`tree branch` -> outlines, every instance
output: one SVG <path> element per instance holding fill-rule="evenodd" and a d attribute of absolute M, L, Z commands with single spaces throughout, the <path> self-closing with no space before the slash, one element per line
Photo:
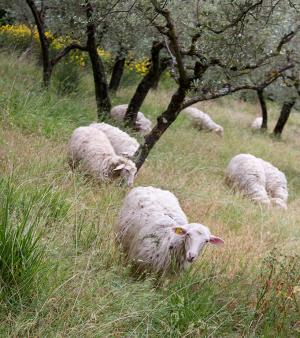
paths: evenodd
<path fill-rule="evenodd" d="M 154 24 L 157 29 L 158 29 L 160 33 L 167 36 L 170 42 L 170 44 L 172 48 L 176 59 L 178 70 L 180 78 L 179 81 L 183 81 L 184 82 L 188 80 L 187 74 L 184 65 L 178 41 L 174 24 L 170 14 L 169 10 L 161 8 L 156 0 L 151 0 L 152 3 L 157 13 L 161 14 L 165 19 L 166 21 L 166 25 L 167 31 L 163 30 L 159 25 Z"/>
<path fill-rule="evenodd" d="M 85 46 L 82 46 L 76 43 L 74 43 L 69 45 L 59 52 L 55 57 L 51 59 L 51 65 L 53 66 L 55 65 L 64 57 L 71 51 L 76 49 L 79 50 L 87 52 L 88 50 L 89 49 Z"/>
<path fill-rule="evenodd" d="M 263 3 L 263 0 L 261 0 L 257 2 L 244 9 L 232 22 L 220 29 L 213 29 L 212 27 L 204 26 L 211 31 L 216 34 L 220 34 L 235 26 L 240 22 L 244 20 L 244 19 L 250 11 L 254 9 Z"/>
<path fill-rule="evenodd" d="M 193 98 L 186 100 L 181 106 L 181 110 L 193 104 L 198 102 L 203 101 L 214 99 L 242 90 L 248 89 L 257 90 L 262 89 L 268 86 L 281 76 L 284 72 L 288 70 L 293 68 L 295 66 L 292 64 L 288 64 L 279 69 L 275 71 L 274 70 L 270 72 L 263 81 L 258 84 L 245 84 L 234 86 L 229 85 L 231 84 L 225 84 L 223 88 L 219 89 L 216 91 L 211 92 L 207 89 L 203 88 L 201 94 Z"/>
<path fill-rule="evenodd" d="M 270 53 L 267 54 L 256 62 L 255 64 L 248 64 L 238 68 L 239 67 L 233 66 L 234 67 L 229 67 L 220 60 L 216 58 L 212 58 L 209 62 L 210 65 L 217 65 L 222 68 L 234 71 L 239 71 L 252 70 L 260 67 L 263 66 L 266 61 L 277 56 L 281 53 L 281 51 L 285 44 L 286 44 L 292 40 L 300 30 L 300 25 L 298 25 L 295 30 L 288 33 L 283 36 L 279 42 L 275 50 Z"/>

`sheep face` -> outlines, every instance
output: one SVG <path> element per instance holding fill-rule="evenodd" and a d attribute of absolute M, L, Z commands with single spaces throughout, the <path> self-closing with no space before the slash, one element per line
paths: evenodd
<path fill-rule="evenodd" d="M 135 165 L 132 161 L 128 160 L 129 161 L 124 161 L 124 163 L 122 163 L 115 168 L 114 171 L 115 172 L 117 173 L 126 180 L 128 186 L 131 187 L 133 186 L 134 179 L 137 171 L 137 169 Z"/>
<path fill-rule="evenodd" d="M 225 243 L 222 239 L 211 234 L 208 228 L 201 224 L 194 223 L 181 226 L 174 226 L 173 229 L 176 235 L 184 237 L 185 255 L 185 261 L 186 265 L 188 265 L 196 260 L 206 244 L 210 243 L 216 245 Z"/>
<path fill-rule="evenodd" d="M 220 128 L 216 128 L 214 131 L 218 136 L 223 137 L 224 131 L 223 127 L 218 127 Z"/>

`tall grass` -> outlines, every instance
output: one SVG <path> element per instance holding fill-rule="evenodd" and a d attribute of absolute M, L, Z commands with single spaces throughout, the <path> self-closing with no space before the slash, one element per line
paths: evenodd
<path fill-rule="evenodd" d="M 39 225 L 42 216 L 40 211 L 34 210 L 35 197 L 28 200 L 18 191 L 14 188 L 11 181 L 0 180 L 0 262 L 1 300 L 12 305 L 15 303 L 22 304 L 30 299 L 36 292 L 42 281 L 41 274 L 44 267 L 44 249 L 40 242 Z"/>
<path fill-rule="evenodd" d="M 209 112 L 217 122 L 224 126 L 225 134 L 223 139 L 190 128 L 189 122 L 180 116 L 157 144 L 137 177 L 136 185 L 151 185 L 167 189 L 175 193 L 190 220 L 205 224 L 215 233 L 225 239 L 225 245 L 221 248 L 208 247 L 190 271 L 162 280 L 159 286 L 151 277 L 136 281 L 115 243 L 114 226 L 127 188 L 114 183 L 107 185 L 97 184 L 77 172 L 70 172 L 66 162 L 66 144 L 73 128 L 93 121 L 96 117 L 92 79 L 81 73 L 80 94 L 60 96 L 56 90 L 41 91 L 39 85 L 40 71 L 34 65 L 10 56 L 0 55 L 0 117 L 2 124 L 0 128 L 0 168 L 3 179 L 1 185 L 1 220 L 8 220 L 9 238 L 25 238 L 29 233 L 31 240 L 22 240 L 35 252 L 26 259 L 16 248 L 4 251 L 19 258 L 5 259 L 11 264 L 18 261 L 7 281 L 1 304 L 28 304 L 25 310 L 10 315 L 0 307 L 0 336 L 79 337 L 297 337 L 299 333 L 300 272 L 298 255 L 300 246 L 299 209 L 299 146 L 299 115 L 292 114 L 282 141 L 271 140 L 267 134 L 261 135 L 253 134 L 248 127 L 259 108 L 254 105 L 226 98 L 215 102 L 201 103 L 201 109 Z M 290 197 L 287 212 L 260 208 L 238 194 L 234 194 L 224 184 L 224 170 L 231 157 L 242 152 L 248 152 L 272 162 L 287 174 Z M 169 82 L 158 91 L 150 93 L 141 110 L 153 120 L 167 105 L 171 94 Z M 126 86 L 113 97 L 113 103 L 127 103 L 134 89 Z M 37 272 L 29 279 L 16 279 L 17 271 Z M 277 116 L 276 107 L 271 106 L 270 125 L 274 124 Z M 22 260 L 38 264 L 23 271 Z M 12 167 L 14 172 L 13 181 L 8 184 Z M 13 286 L 13 297 L 9 292 L 9 285 Z M 11 248 L 17 241 L 10 240 Z"/>

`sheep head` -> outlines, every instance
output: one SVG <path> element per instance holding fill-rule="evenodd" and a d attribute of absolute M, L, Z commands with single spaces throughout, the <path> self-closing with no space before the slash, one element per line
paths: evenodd
<path fill-rule="evenodd" d="M 137 170 L 136 166 L 132 161 L 125 158 L 122 158 L 120 162 L 113 170 L 116 173 L 125 179 L 129 187 L 132 187 Z"/>
<path fill-rule="evenodd" d="M 180 236 L 183 240 L 185 249 L 185 261 L 187 264 L 191 263 L 196 260 L 199 255 L 206 244 L 210 243 L 216 245 L 223 244 L 224 242 L 222 239 L 211 234 L 209 229 L 205 226 L 201 224 L 195 223 L 185 225 L 181 226 L 177 226 L 171 227 L 176 236 Z"/>
<path fill-rule="evenodd" d="M 215 129 L 214 130 L 214 131 L 218 136 L 223 137 L 224 131 L 223 127 L 219 127 Z"/>
<path fill-rule="evenodd" d="M 139 118 L 141 119 L 137 119 L 135 125 L 136 129 L 142 133 L 145 134 L 151 133 L 150 132 L 152 128 L 152 122 L 146 118 L 145 117 Z"/>

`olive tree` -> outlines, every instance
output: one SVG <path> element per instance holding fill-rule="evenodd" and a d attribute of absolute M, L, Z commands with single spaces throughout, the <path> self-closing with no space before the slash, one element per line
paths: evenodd
<path fill-rule="evenodd" d="M 56 2 L 56 12 L 53 10 L 52 21 L 53 29 L 56 29 L 58 34 L 66 34 L 79 43 L 80 49 L 88 53 L 93 72 L 98 116 L 99 121 L 105 119 L 111 108 L 111 104 L 107 74 L 108 72 L 101 57 L 98 52 L 98 48 L 103 48 L 115 56 L 115 64 L 110 84 L 112 92 L 117 89 L 122 73 L 126 56 L 129 52 L 144 55 L 150 50 L 146 36 L 150 37 L 156 34 L 151 26 L 145 26 L 135 11 L 135 0 L 118 1 L 114 2 L 86 0 L 82 3 L 72 0 L 62 3 L 58 0 L 51 0 Z"/>
<path fill-rule="evenodd" d="M 136 162 L 138 169 L 142 166 L 149 153 L 159 139 L 175 120 L 182 109 L 198 102 L 218 98 L 243 89 L 262 89 L 274 81 L 284 72 L 294 67 L 293 63 L 288 61 L 281 54 L 282 49 L 295 36 L 299 29 L 295 19 L 294 8 L 285 1 L 277 1 L 274 5 L 273 1 L 265 0 L 256 1 L 252 0 L 234 1 L 225 4 L 223 0 L 217 0 L 213 2 L 199 1 L 163 1 L 151 0 L 145 2 L 144 15 L 158 31 L 166 42 L 169 54 L 174 61 L 178 86 L 171 98 L 167 109 L 157 118 L 157 122 L 152 131 L 145 137 L 145 141 L 136 154 Z M 284 32 L 273 39 L 273 32 L 276 28 Z"/>

